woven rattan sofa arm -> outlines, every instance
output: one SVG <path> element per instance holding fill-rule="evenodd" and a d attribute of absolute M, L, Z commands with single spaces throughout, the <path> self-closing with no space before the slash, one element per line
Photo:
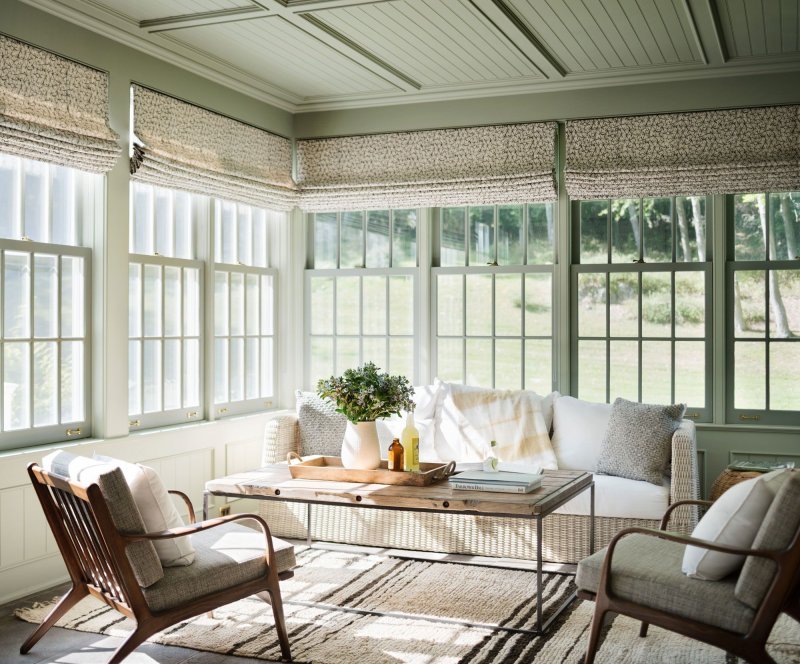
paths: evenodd
<path fill-rule="evenodd" d="M 699 499 L 697 457 L 696 430 L 694 422 L 684 419 L 673 435 L 672 440 L 671 461 L 670 504 L 688 500 L 695 500 Z M 685 533 L 691 532 L 698 520 L 698 511 L 696 506 L 689 506 L 677 511 L 673 520 L 673 529 Z"/>
<path fill-rule="evenodd" d="M 300 454 L 298 420 L 296 414 L 288 413 L 271 418 L 266 424 L 262 449 L 262 466 L 286 461 L 288 452 L 296 452 Z"/>
<path fill-rule="evenodd" d="M 691 505 L 708 507 L 712 505 L 714 501 L 701 500 L 682 500 L 671 504 L 666 511 L 663 516 L 659 527 L 662 531 L 666 530 L 671 516 L 674 510 L 678 507 L 686 505 Z"/>

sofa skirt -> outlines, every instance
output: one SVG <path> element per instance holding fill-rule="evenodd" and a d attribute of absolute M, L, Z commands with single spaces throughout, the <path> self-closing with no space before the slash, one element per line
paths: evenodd
<path fill-rule="evenodd" d="M 433 513 L 425 513 L 325 505 L 312 505 L 310 537 L 314 540 L 369 546 L 532 560 L 536 560 L 536 521 L 528 519 Z M 543 519 L 542 556 L 545 561 L 559 563 L 576 563 L 588 555 L 590 532 L 588 516 L 552 514 Z M 260 501 L 260 515 L 267 521 L 273 535 L 284 538 L 306 539 L 308 505 L 278 501 Z M 595 517 L 595 550 L 603 548 L 620 529 L 633 526 L 659 528 L 658 520 Z"/>

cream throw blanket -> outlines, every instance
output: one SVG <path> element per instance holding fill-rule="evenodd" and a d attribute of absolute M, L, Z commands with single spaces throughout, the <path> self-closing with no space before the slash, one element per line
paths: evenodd
<path fill-rule="evenodd" d="M 444 459 L 454 459 L 458 461 L 480 461 L 490 454 L 490 440 L 496 440 L 495 455 L 503 462 L 522 462 L 536 465 L 543 469 L 557 469 L 557 462 L 542 409 L 543 398 L 532 391 L 522 390 L 495 390 L 446 384 L 440 415 L 440 427 L 436 434 L 437 454 Z"/>

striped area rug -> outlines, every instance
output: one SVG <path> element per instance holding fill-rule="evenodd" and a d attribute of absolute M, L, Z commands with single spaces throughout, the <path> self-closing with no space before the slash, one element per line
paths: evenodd
<path fill-rule="evenodd" d="M 576 600 L 542 638 L 495 627 L 530 628 L 535 624 L 535 573 L 450 563 L 420 561 L 348 552 L 309 549 L 300 551 L 295 577 L 281 584 L 294 662 L 321 664 L 457 664 L 507 664 L 531 661 L 581 663 L 594 604 Z M 169 628 L 150 639 L 157 643 L 280 662 L 280 653 L 269 607 L 257 598 L 248 598 L 215 610 L 213 618 L 203 615 Z M 665 662 L 693 662 L 729 664 L 736 661 L 721 651 L 653 627 L 647 639 L 639 639 L 637 622 L 618 616 L 607 631 L 597 662 Z M 122 637 L 133 628 L 129 620 L 97 601 L 87 597 L 58 624 L 73 629 Z M 788 618 L 775 626 L 773 656 L 780 662 L 800 662 L 800 630 Z M 544 616 L 574 589 L 570 576 L 544 574 Z M 39 623 L 51 606 L 41 604 L 16 610 L 18 618 Z M 335 605 L 395 614 L 384 616 L 337 611 Z M 467 621 L 469 626 L 447 621 Z M 310 601 L 323 606 L 307 606 Z"/>

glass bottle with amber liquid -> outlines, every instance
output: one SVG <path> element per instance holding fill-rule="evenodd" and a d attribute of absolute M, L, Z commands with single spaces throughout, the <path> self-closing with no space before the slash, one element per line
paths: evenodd
<path fill-rule="evenodd" d="M 398 438 L 394 438 L 392 443 L 388 449 L 387 465 L 389 470 L 396 471 L 404 471 L 404 450 Z"/>

